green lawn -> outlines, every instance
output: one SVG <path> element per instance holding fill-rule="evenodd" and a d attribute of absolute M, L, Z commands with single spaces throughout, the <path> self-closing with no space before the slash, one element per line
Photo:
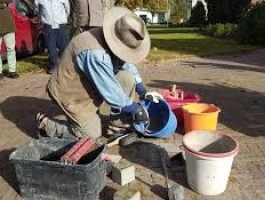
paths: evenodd
<path fill-rule="evenodd" d="M 258 48 L 257 46 L 242 45 L 232 40 L 227 40 L 219 39 L 202 35 L 198 33 L 198 29 L 194 28 L 178 27 L 171 27 L 159 26 L 155 27 L 150 25 L 148 28 L 150 35 L 152 44 L 151 51 L 147 59 L 151 62 L 156 62 L 181 58 L 188 56 L 206 56 L 226 54 L 236 54 L 242 52 L 254 50 Z M 47 58 L 47 54 L 43 54 L 41 55 L 36 55 L 22 59 L 18 59 L 17 70 L 19 73 L 40 71 L 47 68 L 48 63 Z M 6 63 L 3 68 L 7 69 Z"/>
<path fill-rule="evenodd" d="M 17 72 L 19 73 L 23 73 L 36 72 L 40 71 L 40 72 L 47 69 L 48 65 L 48 58 L 47 53 L 43 53 L 45 54 L 38 55 L 34 55 L 21 58 L 18 58 L 17 61 Z M 8 68 L 7 65 L 6 61 L 4 65 L 3 64 L 3 69 L 4 73 L 6 73 Z"/>
<path fill-rule="evenodd" d="M 148 27 L 148 28 L 152 42 L 151 52 L 147 59 L 150 61 L 158 61 L 172 59 L 176 59 L 181 57 L 190 56 L 209 56 L 213 55 L 234 54 L 257 49 L 259 47 L 239 44 L 235 41 L 231 40 L 220 39 L 206 36 L 199 33 L 197 28 L 175 27 Z"/>
<path fill-rule="evenodd" d="M 46 70 L 48 66 L 48 58 L 47 53 L 43 53 L 45 54 L 31 56 L 24 58 L 18 60 L 17 65 L 17 69 L 19 73 L 30 72 L 34 72 L 39 71 Z"/>

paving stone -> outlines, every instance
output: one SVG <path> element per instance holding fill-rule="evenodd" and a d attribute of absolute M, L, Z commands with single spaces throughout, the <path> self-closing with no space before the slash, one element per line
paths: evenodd
<path fill-rule="evenodd" d="M 180 148 L 180 142 L 179 144 L 175 143 L 164 143 L 159 145 L 161 146 L 161 147 L 165 149 L 168 153 L 172 153 L 176 154 L 180 152 L 182 152 L 182 150 Z"/>
<path fill-rule="evenodd" d="M 166 87 L 175 83 L 180 87 L 187 88 L 200 94 L 202 101 L 216 104 L 222 108 L 219 119 L 217 129 L 232 136 L 239 142 L 240 148 L 239 154 L 235 157 L 226 191 L 222 194 L 208 197 L 194 192 L 187 185 L 185 164 L 172 163 L 168 169 L 170 183 L 179 183 L 185 187 L 185 200 L 265 200 L 265 135 L 263 113 L 265 113 L 264 100 L 265 70 L 264 49 L 253 54 L 215 57 L 210 59 L 204 58 L 191 58 L 187 60 L 161 63 L 154 66 L 150 63 L 145 64 L 139 68 L 143 74 L 143 78 L 151 90 Z M 14 178 L 14 172 L 8 170 L 10 166 L 7 162 L 6 150 L 15 148 L 30 140 L 35 127 L 34 113 L 43 108 L 50 113 L 55 113 L 55 107 L 51 105 L 45 92 L 45 86 L 49 77 L 43 73 L 23 75 L 16 81 L 6 79 L 0 83 L 0 125 L 1 129 L 0 140 L 0 191 L 0 199 L 22 199 L 13 188 L 16 184 Z M 166 199 L 167 191 L 162 169 L 158 164 L 157 145 L 167 150 L 170 158 L 174 157 L 184 133 L 179 129 L 169 139 L 145 138 L 140 138 L 142 145 L 135 145 L 125 148 L 121 148 L 117 145 L 109 149 L 109 153 L 118 154 L 133 163 L 136 169 L 136 180 L 128 184 L 128 186 L 141 190 L 142 200 L 161 200 Z M 114 193 L 120 189 L 120 185 L 107 178 L 107 184 L 101 195 L 101 200 L 109 200 L 113 198 Z M 193 62 L 196 68 L 189 67 Z M 260 125 L 250 127 L 247 125 Z"/>

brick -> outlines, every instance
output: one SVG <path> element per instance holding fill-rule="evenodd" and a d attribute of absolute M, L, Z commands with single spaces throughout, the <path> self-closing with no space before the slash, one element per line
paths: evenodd
<path fill-rule="evenodd" d="M 175 143 L 163 143 L 165 144 L 160 144 L 161 147 L 165 149 L 168 153 L 178 153 L 183 151 L 179 148 L 180 142 L 179 144 Z"/>
<path fill-rule="evenodd" d="M 112 180 L 115 182 L 119 183 L 120 185 L 124 185 L 130 182 L 135 180 L 135 168 L 132 164 L 132 163 L 125 159 L 122 159 L 121 161 L 115 164 L 114 165 L 112 171 Z"/>
<path fill-rule="evenodd" d="M 121 189 L 114 194 L 113 200 L 141 200 L 141 193 L 139 191 L 126 187 L 122 187 Z"/>

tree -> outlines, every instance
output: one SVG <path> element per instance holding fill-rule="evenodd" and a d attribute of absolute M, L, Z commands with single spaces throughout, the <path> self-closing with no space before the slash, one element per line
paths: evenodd
<path fill-rule="evenodd" d="M 205 25 L 206 23 L 206 10 L 203 3 L 200 1 L 198 1 L 194 8 L 193 8 L 191 12 L 191 16 L 189 20 L 189 24 L 193 26 L 198 26 Z"/>
<path fill-rule="evenodd" d="M 114 5 L 117 5 L 127 7 L 129 9 L 134 9 L 138 7 L 142 7 L 143 5 L 143 0 L 115 0 L 114 3 Z"/>
<path fill-rule="evenodd" d="M 244 10 L 249 4 L 251 0 L 206 0 L 207 4 L 208 14 L 208 22 L 211 23 L 238 23 Z"/>
<path fill-rule="evenodd" d="M 263 45 L 265 44 L 265 33 L 264 35 L 265 29 L 265 2 L 262 4 L 260 4 L 253 7 L 244 13 L 244 14 L 239 25 L 238 33 L 239 37 L 240 40 L 245 43 Z"/>
<path fill-rule="evenodd" d="M 138 7 L 147 8 L 149 8 L 151 10 L 167 10 L 167 0 L 115 0 L 114 3 L 115 5 L 124 6 L 130 9 L 134 9 Z"/>
<path fill-rule="evenodd" d="M 187 0 L 173 0 L 171 1 L 170 2 L 170 10 L 171 16 L 170 18 L 172 23 L 178 23 L 182 20 L 181 19 L 185 20 L 186 18 L 187 4 Z"/>

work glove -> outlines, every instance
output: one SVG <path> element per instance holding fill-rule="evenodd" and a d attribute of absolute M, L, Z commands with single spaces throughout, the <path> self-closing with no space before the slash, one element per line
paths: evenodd
<path fill-rule="evenodd" d="M 147 111 L 139 104 L 136 105 L 138 105 L 136 109 L 134 110 L 133 115 L 133 120 L 137 122 L 144 122 L 144 123 L 148 121 L 149 118 L 148 115 Z"/>
<path fill-rule="evenodd" d="M 151 92 L 147 92 L 144 97 L 146 99 L 148 99 L 155 103 L 159 103 L 159 100 L 164 98 L 163 97 L 163 96 L 157 92 L 155 91 Z"/>
<path fill-rule="evenodd" d="M 149 120 L 148 114 L 146 110 L 145 111 L 143 107 L 141 107 L 143 106 L 135 102 L 132 103 L 132 104 L 122 107 L 121 112 L 122 113 L 126 113 L 131 115 L 133 121 L 136 122 L 145 122 Z"/>
<path fill-rule="evenodd" d="M 159 103 L 159 99 L 163 99 L 163 96 L 157 92 L 153 91 L 154 92 L 147 92 L 146 88 L 145 87 L 142 82 L 140 82 L 136 84 L 136 91 L 139 95 L 140 96 L 140 100 L 148 99 L 154 102 L 155 103 Z"/>

